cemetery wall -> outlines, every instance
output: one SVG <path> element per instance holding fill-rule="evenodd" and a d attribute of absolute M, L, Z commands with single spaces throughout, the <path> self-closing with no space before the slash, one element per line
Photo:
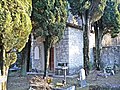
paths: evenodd
<path fill-rule="evenodd" d="M 102 65 L 101 63 L 102 67 L 110 66 L 108 65 L 112 66 L 116 63 L 118 66 L 119 69 L 120 67 L 120 34 L 117 36 L 119 37 L 111 38 L 111 35 L 110 34 L 106 34 L 106 36 L 105 34 L 102 40 L 102 44 L 101 55 L 101 61 Z"/>
<path fill-rule="evenodd" d="M 69 27 L 68 26 L 69 34 L 69 72 L 70 74 L 74 74 L 74 73 L 78 72 L 78 71 L 80 68 L 80 66 L 83 66 L 83 31 L 81 30 Z"/>
<path fill-rule="evenodd" d="M 119 65 L 117 66 L 120 67 L 120 46 L 105 46 L 107 47 L 103 47 L 101 53 L 101 60 L 102 64 L 101 64 L 103 68 L 109 66 L 114 67 L 115 64 Z"/>

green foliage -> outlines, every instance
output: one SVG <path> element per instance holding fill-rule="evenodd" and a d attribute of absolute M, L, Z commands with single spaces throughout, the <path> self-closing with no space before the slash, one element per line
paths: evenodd
<path fill-rule="evenodd" d="M 88 0 L 68 0 L 69 4 L 70 2 L 70 6 L 72 9 L 71 10 L 74 15 L 78 15 L 77 14 L 79 15 L 85 11 L 86 10 L 90 8 L 91 2 Z"/>
<path fill-rule="evenodd" d="M 32 28 L 31 21 L 29 16 L 31 15 L 32 4 L 31 0 L 1 0 L 0 3 L 0 38 L 2 41 L 2 43 L 6 52 L 10 52 L 5 54 L 7 54 L 11 53 L 11 50 L 15 49 L 20 52 L 24 47 L 28 39 L 28 37 L 30 33 Z M 12 56 L 10 57 L 16 57 L 16 55 L 15 54 L 11 54 Z M 7 55 L 6 56 L 7 58 Z"/>
<path fill-rule="evenodd" d="M 106 1 L 108 0 L 93 0 L 93 1 L 89 10 L 89 14 L 91 23 L 93 23 L 99 20 L 103 15 L 106 4 Z"/>
<path fill-rule="evenodd" d="M 104 14 L 102 18 L 103 26 L 104 28 L 107 32 L 110 31 L 112 39 L 113 38 L 117 36 L 117 35 L 120 31 L 120 12 L 118 10 L 118 3 L 117 3 L 113 0 L 108 0 L 107 2 L 107 6 L 106 6 Z"/>
<path fill-rule="evenodd" d="M 32 19 L 34 31 L 33 32 L 36 37 L 41 36 L 45 37 L 49 37 L 49 43 L 53 44 L 55 43 L 62 38 L 63 33 L 65 29 L 67 17 L 67 4 L 66 0 L 33 0 L 33 14 Z"/>
<path fill-rule="evenodd" d="M 86 11 L 87 10 L 89 10 L 89 15 L 88 16 L 90 20 L 91 24 L 92 23 L 100 19 L 103 14 L 105 6 L 106 6 L 106 0 L 69 0 L 70 5 L 72 9 L 73 10 L 71 10 L 73 14 L 77 14 L 80 15 Z"/>
<path fill-rule="evenodd" d="M 9 66 L 15 63 L 17 59 L 17 54 L 14 52 L 7 54 L 6 57 L 6 61 L 5 62 L 7 66 Z"/>

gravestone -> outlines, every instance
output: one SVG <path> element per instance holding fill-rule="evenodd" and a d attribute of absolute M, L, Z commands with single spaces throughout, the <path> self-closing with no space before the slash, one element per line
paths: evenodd
<path fill-rule="evenodd" d="M 85 71 L 82 67 L 80 70 L 79 80 L 79 84 L 81 88 L 84 87 L 88 86 L 87 85 L 85 73 Z"/>
<path fill-rule="evenodd" d="M 108 66 L 104 68 L 103 71 L 105 75 L 106 79 L 108 77 L 106 76 L 115 75 L 115 73 L 113 69 L 113 66 Z"/>

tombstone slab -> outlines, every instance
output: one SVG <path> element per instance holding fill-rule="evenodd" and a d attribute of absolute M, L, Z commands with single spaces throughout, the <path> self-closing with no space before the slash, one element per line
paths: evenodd
<path fill-rule="evenodd" d="M 79 83 L 81 88 L 84 87 L 88 86 L 87 85 L 85 73 L 85 71 L 82 67 L 80 70 Z"/>

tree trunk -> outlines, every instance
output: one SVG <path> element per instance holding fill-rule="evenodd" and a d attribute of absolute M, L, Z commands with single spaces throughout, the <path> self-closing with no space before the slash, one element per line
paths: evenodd
<path fill-rule="evenodd" d="M 22 76 L 26 76 L 27 68 L 27 56 L 28 58 L 27 54 L 25 57 L 25 53 L 22 52 L 22 61 L 21 70 L 21 74 Z"/>
<path fill-rule="evenodd" d="M 22 50 L 22 62 L 21 66 L 22 64 L 21 69 L 21 74 L 22 76 L 26 76 L 27 72 L 28 70 L 29 72 L 29 68 L 30 54 L 30 50 L 31 42 L 29 37 L 28 43 L 27 41 L 25 48 Z"/>
<path fill-rule="evenodd" d="M 0 76 L 1 78 L 0 79 L 2 79 L 2 83 L 0 83 L 0 89 L 3 90 L 7 90 L 7 80 L 9 65 L 8 67 L 5 63 L 6 58 L 6 54 L 5 50 L 4 45 L 2 42 L 2 39 L 0 37 Z M 2 36 L 1 35 L 1 37 L 2 37 Z"/>
<path fill-rule="evenodd" d="M 9 67 L 8 67 L 4 65 L 3 68 L 3 75 L 2 75 L 4 79 L 4 82 L 2 84 L 2 90 L 7 90 L 7 83 L 8 71 Z"/>
<path fill-rule="evenodd" d="M 0 67 L 2 67 L 1 71 L 2 69 L 1 74 L 3 80 L 2 85 L 2 87 L 1 85 L 2 90 L 7 90 L 7 80 L 9 65 L 8 67 L 5 63 L 5 53 L 6 55 L 4 47 L 2 45 L 2 50 L 1 48 L 2 52 L 2 66 Z"/>
<path fill-rule="evenodd" d="M 44 53 L 45 57 L 44 55 L 45 61 L 44 70 L 44 74 L 43 78 L 46 78 L 48 72 L 49 64 L 50 52 L 50 46 L 49 42 L 49 38 L 48 35 L 45 39 L 44 44 L 44 51 L 45 55 Z"/>
<path fill-rule="evenodd" d="M 96 48 L 97 50 L 96 46 L 97 48 L 97 40 L 98 34 L 97 36 L 98 32 L 97 34 L 98 25 L 96 21 L 94 24 L 95 34 L 95 44 L 94 55 L 95 53 L 94 62 L 94 69 L 97 69 L 97 57 L 98 59 L 97 55 L 98 56 L 97 52 Z"/>
<path fill-rule="evenodd" d="M 102 30 L 104 30 L 103 27 L 102 20 L 97 21 L 94 25 L 95 29 L 95 45 L 96 53 L 95 57 L 96 55 L 95 59 L 94 64 L 95 62 L 95 66 L 97 70 L 101 70 L 101 57 L 100 59 L 101 51 L 101 47 L 102 39 L 104 31 Z"/>
<path fill-rule="evenodd" d="M 27 72 L 29 72 L 30 67 L 31 69 L 30 64 L 30 57 L 31 45 L 31 34 L 29 37 L 28 44 L 27 48 L 28 52 L 27 65 Z"/>
<path fill-rule="evenodd" d="M 88 75 L 89 73 L 89 68 L 90 70 L 89 65 L 89 21 L 88 14 L 88 10 L 86 10 L 85 14 L 83 16 L 83 47 L 84 45 L 83 50 L 84 60 L 84 64 L 85 74 Z"/>
<path fill-rule="evenodd" d="M 28 53 L 28 49 L 27 51 L 28 47 L 28 45 L 27 43 L 24 49 L 23 49 L 21 53 L 22 53 L 22 59 L 21 70 L 21 74 L 22 76 L 26 76 L 27 69 L 27 65 Z"/>
<path fill-rule="evenodd" d="M 2 52 L 3 54 L 2 49 L 2 45 L 0 45 L 0 76 L 1 78 L 3 71 L 2 73 L 3 69 L 3 63 Z M 0 90 L 2 89 L 2 83 L 0 81 Z"/>
<path fill-rule="evenodd" d="M 95 26 L 95 45 L 96 53 L 95 64 L 96 70 L 100 70 L 100 33 L 98 27 L 98 23 L 96 21 Z"/>
<path fill-rule="evenodd" d="M 26 76 L 27 67 L 26 69 L 27 65 L 27 60 L 28 56 L 26 51 L 27 43 L 24 49 L 23 49 L 21 53 L 22 53 L 22 57 L 21 68 L 21 74 L 22 76 Z"/>

